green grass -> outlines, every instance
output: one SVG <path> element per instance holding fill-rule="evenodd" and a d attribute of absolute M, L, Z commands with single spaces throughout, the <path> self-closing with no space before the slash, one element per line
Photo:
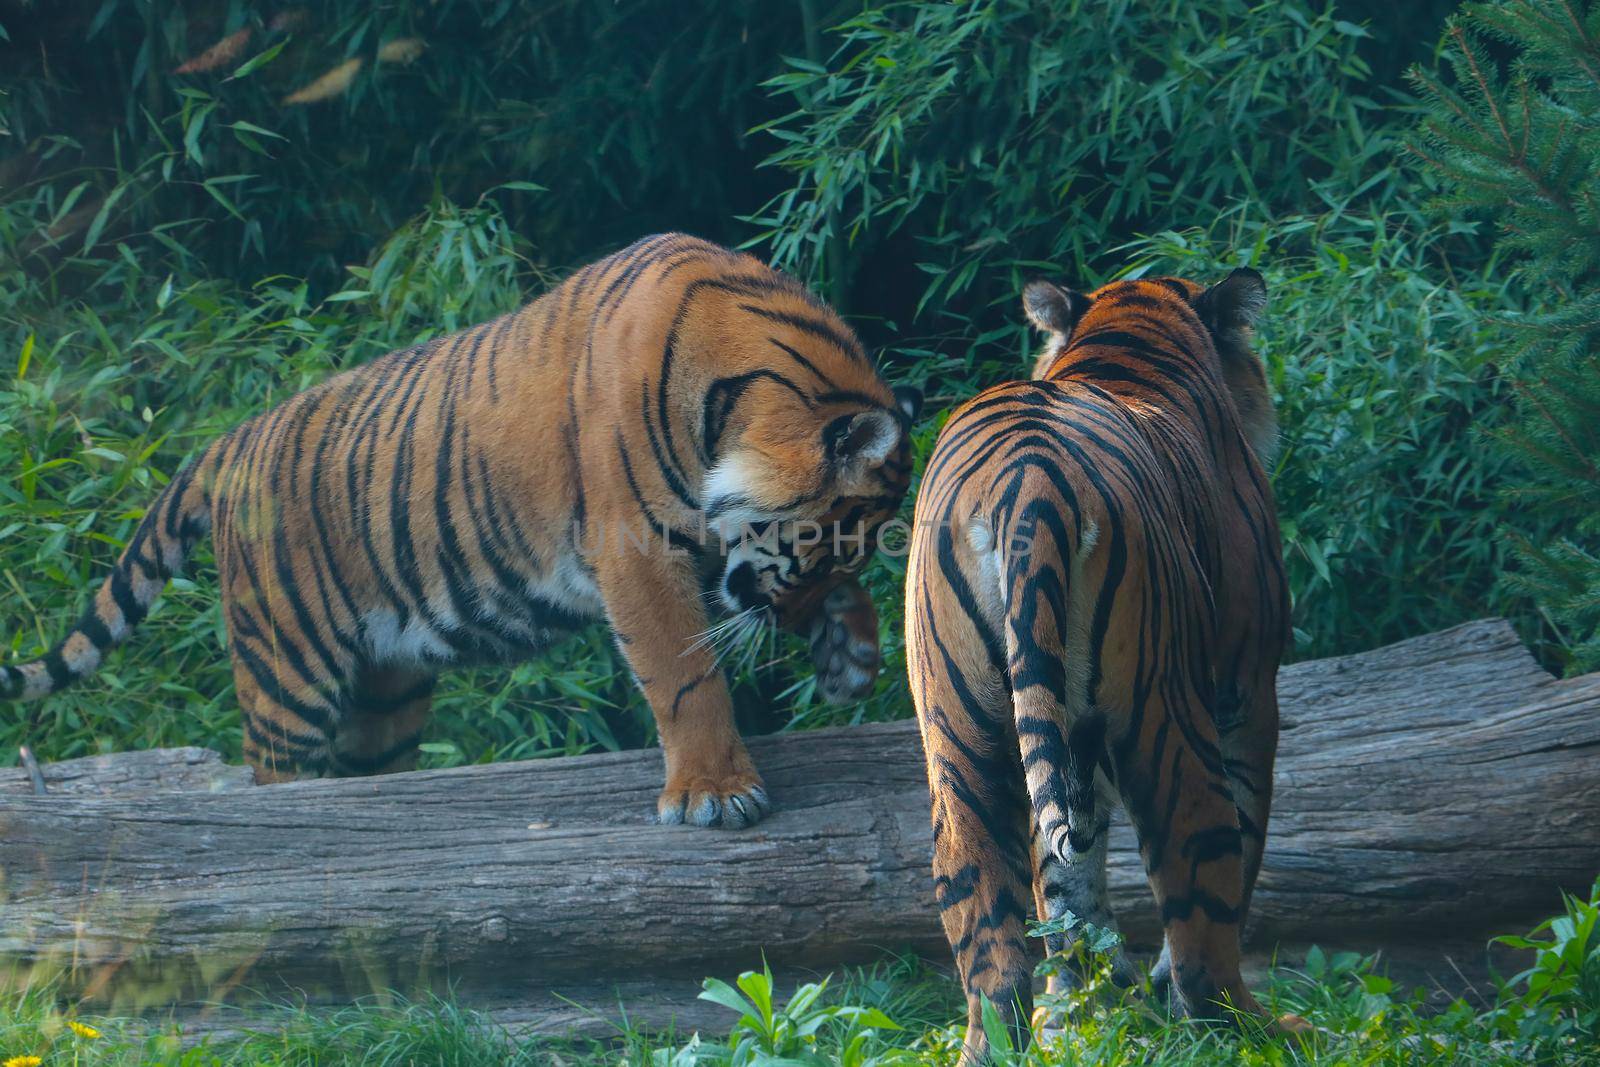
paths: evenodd
<path fill-rule="evenodd" d="M 569 1067 L 717 1064 L 955 1064 L 964 1015 L 954 981 L 912 963 L 895 961 L 800 988 L 778 988 L 769 1015 L 767 978 L 757 971 L 740 977 L 737 990 L 750 1009 L 724 1033 L 655 1035 L 620 1027 L 611 1041 L 581 1043 L 515 1036 L 446 999 L 389 1007 L 359 1006 L 322 1014 L 284 1007 L 262 1032 L 211 1040 L 186 1050 L 170 1035 L 149 1035 L 136 1023 L 83 1015 L 102 1035 L 89 1041 L 69 1031 L 53 999 L 37 993 L 0 1009 L 0 1056 L 39 1055 L 46 1066 L 111 1067 L 125 1065 L 309 1067 L 356 1062 L 374 1067 L 565 1064 Z M 1274 969 L 1262 1001 L 1271 1011 L 1299 1013 L 1319 1029 L 1306 1037 L 1277 1037 L 1170 1021 L 1133 996 L 1110 997 L 1099 984 L 1074 1004 L 1074 1022 L 1056 1042 L 1001 1061 L 1021 1065 L 1083 1064 L 1170 1067 L 1193 1064 L 1306 1065 L 1600 1063 L 1595 1031 L 1575 1032 L 1571 1014 L 1526 1009 L 1512 996 L 1483 1011 L 1459 1002 L 1444 1012 L 1423 1012 L 1421 991 L 1401 993 L 1354 954 L 1316 955 L 1308 969 Z M 724 1000 L 733 987 L 711 980 L 709 996 Z"/>
<path fill-rule="evenodd" d="M 883 1067 L 894 1064 L 956 1064 L 963 1039 L 964 1006 L 955 981 L 912 959 L 899 958 L 790 989 L 775 983 L 770 970 L 744 973 L 733 983 L 707 978 L 701 998 L 729 1009 L 727 1030 L 704 1034 L 652 1034 L 620 1024 L 610 1039 L 583 1043 L 515 1035 L 447 999 L 363 1004 L 320 1013 L 292 1007 L 274 1008 L 259 1029 L 185 1048 L 174 1033 L 153 1032 L 148 1024 L 76 1014 L 49 988 L 28 990 L 0 1009 L 0 1058 L 37 1056 L 45 1067 L 120 1067 L 124 1065 L 308 1067 L 353 1063 L 383 1067 L 462 1067 L 547 1064 L 569 1067 L 727 1065 Z M 1090 977 L 1073 993 L 1045 1005 L 1068 1021 L 1052 1039 L 1015 1053 L 1002 1027 L 989 1027 L 997 1067 L 1045 1067 L 1057 1064 L 1156 1067 L 1225 1063 L 1249 1065 L 1480 1065 L 1600 1063 L 1600 885 L 1598 880 L 1587 900 L 1566 896 L 1563 911 L 1525 935 L 1496 939 L 1532 955 L 1528 970 L 1496 984 L 1493 1004 L 1473 1005 L 1459 999 L 1442 1011 L 1428 1009 L 1424 990 L 1402 990 L 1375 969 L 1375 958 L 1310 949 L 1301 968 L 1274 967 L 1257 993 L 1270 1018 L 1297 1014 L 1314 1028 L 1296 1036 L 1269 1033 L 1253 1019 L 1231 1028 L 1171 1019 L 1154 1007 L 1146 989 L 1120 990 L 1109 982 L 1110 960 L 1085 946 L 1115 947 L 1116 935 L 1090 929 L 1077 943 L 1075 964 Z M 93 1027 L 87 1037 L 72 1026 Z"/>

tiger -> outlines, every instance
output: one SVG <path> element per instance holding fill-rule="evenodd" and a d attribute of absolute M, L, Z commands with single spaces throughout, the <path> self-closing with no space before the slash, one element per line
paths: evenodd
<path fill-rule="evenodd" d="M 773 805 L 737 729 L 715 635 L 773 625 L 810 634 L 823 697 L 849 702 L 875 685 L 879 664 L 877 615 L 855 578 L 874 551 L 880 527 L 895 515 L 910 482 L 909 430 L 921 393 L 888 386 L 854 332 L 804 285 L 755 258 L 682 233 L 655 234 L 586 267 L 522 308 L 466 330 L 396 351 L 302 391 L 210 443 L 157 495 L 76 626 L 38 661 L 0 668 L 0 694 L 40 698 L 90 674 L 140 621 L 204 535 L 211 534 L 245 754 L 258 782 L 390 772 L 414 767 L 437 675 L 452 664 L 521 662 L 570 630 L 604 621 L 653 713 L 666 772 L 653 817 L 661 823 L 735 829 L 757 823 Z"/>
<path fill-rule="evenodd" d="M 906 579 L 906 655 L 931 792 L 934 896 L 968 1001 L 967 1062 L 981 1062 L 988 1053 L 981 1006 L 990 1001 L 1019 1042 L 1051 1016 L 1030 1019 L 1033 1000 L 1025 905 L 1030 893 L 1049 953 L 1071 950 L 1085 922 L 1115 931 L 1105 880 L 1109 818 L 1119 801 L 1131 819 L 1166 937 L 1151 980 L 1178 1014 L 1214 1018 L 1221 1000 L 1243 1013 L 1261 1011 L 1240 975 L 1240 935 L 1265 848 L 1278 734 L 1276 674 L 1289 634 L 1288 594 L 1268 465 L 1274 461 L 1277 417 L 1251 331 L 1267 300 L 1262 275 L 1243 267 L 1209 288 L 1174 276 L 1115 281 L 1087 294 L 1041 278 L 1023 289 L 1024 316 L 1046 336 L 1030 378 L 989 387 L 952 413 L 935 444 L 917 495 Z M 1057 999 L 1081 978 L 1070 970 L 1046 982 Z M 1125 985 L 1135 978 L 1126 956 L 1117 955 L 1112 976 Z"/>

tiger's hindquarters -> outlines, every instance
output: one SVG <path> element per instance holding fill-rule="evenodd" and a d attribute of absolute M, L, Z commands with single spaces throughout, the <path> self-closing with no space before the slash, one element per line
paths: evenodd
<path fill-rule="evenodd" d="M 1127 516 L 1105 513 L 1090 517 L 1045 492 L 1020 507 L 1018 526 L 999 543 L 1028 547 L 1004 560 L 998 577 L 1006 609 L 1005 644 L 1019 744 L 1036 832 L 1041 918 L 1057 919 L 1068 913 L 1096 925 L 1116 928 L 1103 882 L 1109 806 L 1096 788 L 1098 766 L 1108 765 L 1134 826 L 1166 932 L 1178 1008 L 1190 1016 L 1217 1016 L 1219 999 L 1240 1011 L 1260 1012 L 1239 974 L 1239 930 L 1245 898 L 1239 815 L 1208 700 L 1209 679 L 1200 663 L 1209 644 L 1206 625 L 1188 623 L 1184 606 L 1203 603 L 1198 590 L 1179 590 L 1181 569 L 1164 567 L 1165 585 L 1139 567 L 1107 568 L 1107 559 L 1161 552 L 1165 538 L 1143 536 Z M 1144 605 L 1162 602 L 1162 589 L 1177 605 L 1167 625 L 1151 629 Z M 1105 618 L 1093 614 L 1114 572 L 1118 597 Z M 1124 981 L 1134 976 L 1125 959 L 1116 960 L 1114 973 Z M 1055 951 L 1064 948 L 1069 935 L 1046 946 Z"/>

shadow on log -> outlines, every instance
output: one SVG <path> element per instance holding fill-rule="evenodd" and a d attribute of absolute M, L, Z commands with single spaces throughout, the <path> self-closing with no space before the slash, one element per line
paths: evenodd
<path fill-rule="evenodd" d="M 645 825 L 662 773 L 657 750 L 251 788 L 248 773 L 196 748 L 111 756 L 44 766 L 47 795 L 36 797 L 25 771 L 0 770 L 0 989 L 53 977 L 95 1011 L 185 1013 L 250 992 L 336 1003 L 388 990 L 412 995 L 453 986 L 459 1001 L 541 1029 L 588 1029 L 585 1013 L 561 999 L 614 1008 L 619 991 L 635 1023 L 727 1024 L 692 1003 L 701 977 L 759 967 L 763 953 L 777 967 L 820 970 L 903 947 L 947 959 L 931 898 L 929 821 L 922 758 L 913 722 L 755 738 L 750 747 L 781 810 L 752 831 L 724 832 Z M 1587 890 L 1600 858 L 1600 675 L 1557 681 L 1540 669 L 1503 621 L 1482 621 L 1361 655 L 1288 666 L 1280 678 L 1284 724 L 1273 825 L 1249 934 L 1258 954 L 1278 945 L 1391 946 L 1399 959 L 1473 945 L 1557 910 L 1557 889 Z M 1159 935 L 1130 831 L 1119 826 L 1110 863 L 1114 901 L 1132 943 L 1149 946 Z"/>

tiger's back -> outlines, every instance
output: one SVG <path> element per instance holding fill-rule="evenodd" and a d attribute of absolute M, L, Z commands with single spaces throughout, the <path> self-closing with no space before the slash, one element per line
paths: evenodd
<path fill-rule="evenodd" d="M 1020 1028 L 1031 1000 L 1032 963 L 1025 926 L 1030 895 L 1041 920 L 1065 916 L 1114 928 L 1104 886 L 1110 808 L 1120 801 L 1134 824 L 1168 939 L 1157 981 L 1169 979 L 1182 1009 L 1203 1014 L 1218 995 L 1249 1011 L 1255 1005 L 1238 975 L 1238 937 L 1264 846 L 1277 734 L 1275 675 L 1287 632 L 1287 602 L 1272 499 L 1262 465 L 1274 431 L 1263 374 L 1248 346 L 1248 326 L 1262 299 L 1259 277 L 1245 271 L 1208 291 L 1177 278 L 1115 283 L 1088 297 L 1036 282 L 1024 298 L 1030 318 L 1050 335 L 1032 381 L 1007 383 L 984 392 L 953 414 L 939 438 L 919 494 L 907 586 L 907 654 L 933 794 L 936 897 L 969 997 L 969 1056 L 982 1054 L 980 999 L 988 996 Z M 1047 948 L 1060 952 L 1068 937 L 1047 937 Z"/>

